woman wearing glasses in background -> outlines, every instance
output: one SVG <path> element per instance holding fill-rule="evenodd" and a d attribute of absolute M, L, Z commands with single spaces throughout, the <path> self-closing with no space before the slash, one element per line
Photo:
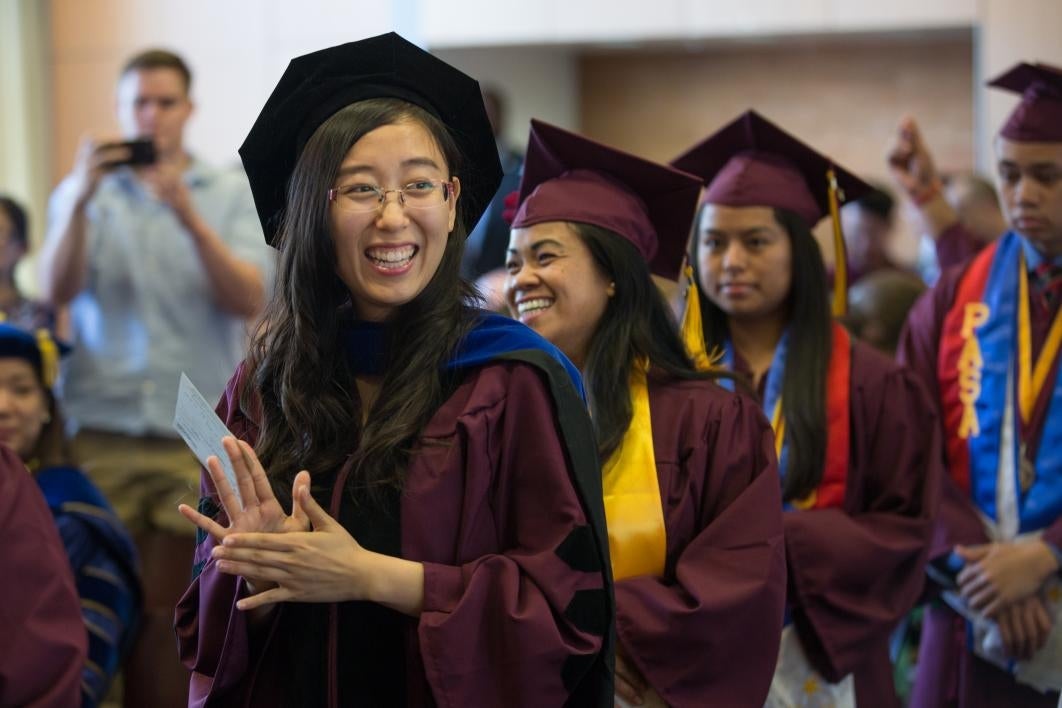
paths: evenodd
<path fill-rule="evenodd" d="M 527 705 L 611 705 L 611 591 L 605 547 L 600 481 L 590 422 L 583 411 L 578 374 L 557 350 L 525 327 L 469 307 L 469 287 L 457 276 L 466 230 L 486 207 L 500 177 L 496 148 L 476 82 L 393 34 L 316 52 L 292 61 L 241 150 L 267 237 L 281 251 L 275 299 L 245 361 L 218 408 L 234 437 L 223 441 L 237 482 L 234 490 L 217 460 L 211 458 L 199 510 L 181 509 L 205 533 L 196 553 L 197 577 L 177 608 L 177 628 L 183 662 L 192 670 L 191 700 L 198 705 Z"/>

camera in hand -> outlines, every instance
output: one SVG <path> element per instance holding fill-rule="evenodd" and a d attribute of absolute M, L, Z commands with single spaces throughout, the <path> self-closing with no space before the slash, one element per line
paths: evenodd
<path fill-rule="evenodd" d="M 138 166 L 154 164 L 158 158 L 153 140 L 149 139 L 138 139 L 108 144 L 102 147 L 111 148 L 124 147 L 128 149 L 130 155 L 126 158 L 107 163 L 107 167 L 132 166 Z"/>

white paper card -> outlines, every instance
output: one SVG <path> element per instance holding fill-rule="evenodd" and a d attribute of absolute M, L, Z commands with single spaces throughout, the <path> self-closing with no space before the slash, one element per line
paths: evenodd
<path fill-rule="evenodd" d="M 222 438 L 232 434 L 214 411 L 214 407 L 206 400 L 186 375 L 182 372 L 179 385 L 174 423 L 174 427 L 200 462 L 205 468 L 207 458 L 212 455 L 216 456 L 220 462 L 230 486 L 242 505 L 233 467 L 229 458 L 222 445 Z"/>

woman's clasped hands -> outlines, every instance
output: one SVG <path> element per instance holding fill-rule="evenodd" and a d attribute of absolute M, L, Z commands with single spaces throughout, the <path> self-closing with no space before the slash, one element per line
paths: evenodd
<path fill-rule="evenodd" d="M 183 516 L 218 541 L 211 553 L 219 571 L 243 577 L 251 595 L 238 601 L 237 608 L 250 610 L 281 602 L 334 602 L 369 599 L 368 586 L 375 554 L 361 547 L 351 535 L 317 503 L 310 492 L 310 474 L 304 470 L 295 475 L 292 491 L 292 514 L 287 514 L 276 498 L 265 472 L 251 446 L 232 437 L 225 437 L 222 444 L 232 464 L 239 493 L 237 498 L 217 457 L 208 457 L 207 468 L 229 523 L 227 527 L 183 504 L 178 507 Z"/>

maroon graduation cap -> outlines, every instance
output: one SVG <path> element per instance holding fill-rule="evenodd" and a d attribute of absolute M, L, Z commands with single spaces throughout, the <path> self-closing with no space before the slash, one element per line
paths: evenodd
<path fill-rule="evenodd" d="M 833 217 L 835 260 L 834 314 L 844 314 L 847 283 L 846 262 L 843 237 L 837 212 L 841 201 L 857 199 L 872 189 L 865 182 L 754 111 L 750 110 L 671 162 L 673 166 L 701 177 L 707 185 L 700 202 L 736 207 L 763 206 L 784 209 L 796 214 L 812 227 L 828 214 Z"/>
<path fill-rule="evenodd" d="M 1013 111 L 1000 131 L 1001 137 L 1018 142 L 1062 142 L 1062 69 L 1041 63 L 1034 64 L 1020 63 L 988 83 L 989 86 L 1001 88 L 1021 95 L 1021 101 Z"/>
<path fill-rule="evenodd" d="M 871 190 L 870 186 L 803 142 L 751 109 L 673 161 L 673 166 L 701 177 L 707 185 L 701 202 L 732 206 L 766 206 L 785 209 L 799 215 L 811 228 L 830 213 L 829 197 L 830 171 L 834 173 L 838 187 L 846 199 L 852 200 Z"/>
<path fill-rule="evenodd" d="M 541 121 L 532 120 L 519 195 L 519 207 L 511 225 L 515 229 L 546 222 L 565 221 L 590 224 L 607 229 L 630 241 L 658 275 L 673 279 L 677 276 L 696 209 L 701 182 L 698 178 L 667 166 L 643 159 Z"/>

